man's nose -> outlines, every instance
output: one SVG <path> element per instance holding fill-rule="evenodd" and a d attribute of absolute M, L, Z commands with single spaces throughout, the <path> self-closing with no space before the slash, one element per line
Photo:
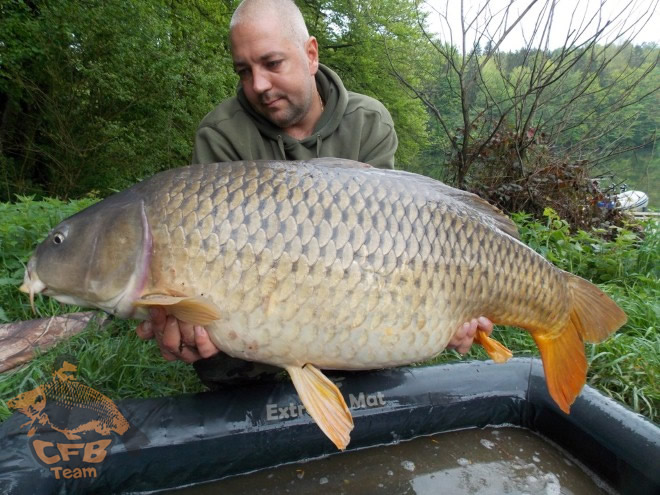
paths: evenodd
<path fill-rule="evenodd" d="M 268 77 L 263 71 L 259 70 L 254 70 L 252 83 L 253 91 L 258 94 L 261 94 L 271 89 L 272 86 Z"/>

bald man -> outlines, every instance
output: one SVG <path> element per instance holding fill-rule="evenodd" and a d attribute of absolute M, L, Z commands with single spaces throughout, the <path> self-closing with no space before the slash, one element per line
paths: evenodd
<path fill-rule="evenodd" d="M 393 168 L 397 137 L 391 116 L 382 104 L 373 98 L 346 90 L 337 74 L 319 63 L 317 39 L 309 36 L 302 14 L 291 0 L 249 0 L 241 3 L 233 15 L 230 26 L 230 42 L 234 68 L 240 79 L 240 86 L 236 96 L 223 102 L 203 119 L 196 134 L 193 163 L 211 163 L 223 161 L 261 159 L 302 160 L 320 157 L 348 158 L 383 168 Z"/>
<path fill-rule="evenodd" d="M 291 0 L 244 0 L 234 12 L 230 25 L 230 41 L 234 68 L 240 79 L 237 95 L 223 102 L 203 119 L 196 134 L 193 163 L 212 163 L 228 161 L 265 159 L 302 160 L 320 157 L 334 157 L 351 159 L 382 168 L 393 168 L 397 139 L 391 116 L 382 104 L 373 98 L 346 90 L 337 74 L 319 63 L 317 40 L 309 35 L 300 11 Z M 205 330 L 177 320 L 159 308 L 151 312 L 151 320 L 140 325 L 137 330 L 139 336 L 146 339 L 155 337 L 165 359 L 193 363 L 201 379 L 212 388 L 276 373 L 279 369 L 233 358 L 221 353 L 210 340 Z M 482 317 L 465 323 L 457 331 L 449 346 L 463 353 L 468 352 L 478 328 L 490 334 L 494 325 L 487 319 Z"/>

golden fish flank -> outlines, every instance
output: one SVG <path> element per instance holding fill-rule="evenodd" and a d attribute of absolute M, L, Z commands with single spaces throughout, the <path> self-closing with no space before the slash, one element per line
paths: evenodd
<path fill-rule="evenodd" d="M 625 322 L 625 316 L 611 300 L 591 284 L 558 269 L 518 241 L 513 222 L 478 197 L 415 174 L 367 168 L 355 162 L 327 158 L 303 162 L 239 162 L 195 166 L 163 172 L 63 222 L 39 248 L 27 268 L 24 290 L 96 306 L 123 316 L 146 317 L 145 306 L 163 305 L 180 319 L 207 325 L 215 345 L 234 356 L 285 367 L 312 416 L 340 449 L 346 446 L 352 421 L 341 395 L 318 368 L 363 369 L 395 366 L 429 359 L 443 350 L 460 323 L 483 314 L 498 323 L 515 325 L 530 330 L 541 351 L 550 393 L 566 412 L 585 382 L 586 370 L 583 341 L 601 341 Z M 479 334 L 478 340 L 497 361 L 506 360 L 511 353 L 491 339 Z M 80 257 L 88 238 L 96 239 L 94 261 L 80 266 Z M 53 234 L 64 231 L 64 243 L 53 244 Z M 117 249 L 115 238 L 123 239 L 123 249 Z M 65 246 L 76 244 L 75 257 Z M 103 294 L 91 289 L 103 285 Z"/>

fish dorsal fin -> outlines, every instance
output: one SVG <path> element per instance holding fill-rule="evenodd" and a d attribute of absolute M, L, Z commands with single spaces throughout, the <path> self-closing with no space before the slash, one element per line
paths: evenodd
<path fill-rule="evenodd" d="M 370 164 L 364 163 L 348 159 L 329 157 L 323 157 L 321 158 L 316 158 L 304 161 L 303 163 L 312 165 L 316 166 L 320 166 L 332 168 L 344 168 L 348 169 L 353 168 L 364 169 L 373 168 Z"/>
<path fill-rule="evenodd" d="M 221 314 L 220 310 L 217 305 L 207 298 L 202 296 L 184 297 L 178 297 L 161 294 L 152 294 L 139 299 L 133 303 L 137 306 L 166 306 L 167 313 L 173 315 L 179 320 L 197 325 L 206 325 L 220 318 Z"/>
<path fill-rule="evenodd" d="M 463 190 L 457 189 L 442 183 L 436 181 L 435 188 L 445 195 L 453 199 L 457 200 L 470 207 L 483 216 L 487 217 L 493 221 L 494 225 L 502 231 L 516 239 L 519 239 L 519 233 L 516 225 L 507 215 L 498 208 L 477 195 Z"/>
<path fill-rule="evenodd" d="M 331 441 L 341 450 L 345 449 L 350 440 L 350 433 L 353 428 L 353 419 L 340 391 L 322 372 L 309 363 L 302 367 L 290 366 L 286 368 L 301 399 L 308 412 Z"/>

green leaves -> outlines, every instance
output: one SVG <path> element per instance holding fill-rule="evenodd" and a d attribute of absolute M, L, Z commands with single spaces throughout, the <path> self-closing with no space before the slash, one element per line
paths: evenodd
<path fill-rule="evenodd" d="M 93 188 L 99 189 L 105 194 L 109 188 L 123 188 L 139 178 L 165 168 L 187 165 L 192 155 L 193 136 L 199 121 L 216 104 L 234 91 L 235 82 L 226 48 L 228 11 L 214 2 L 206 1 L 164 3 L 158 0 L 140 2 L 87 0 L 81 1 L 53 0 L 31 10 L 24 2 L 4 2 L 1 13 L 0 93 L 8 98 L 0 127 L 3 155 L 0 159 L 0 199 L 9 201 L 15 192 L 54 195 L 65 197 L 78 196 Z"/>

